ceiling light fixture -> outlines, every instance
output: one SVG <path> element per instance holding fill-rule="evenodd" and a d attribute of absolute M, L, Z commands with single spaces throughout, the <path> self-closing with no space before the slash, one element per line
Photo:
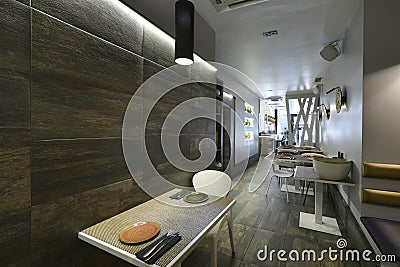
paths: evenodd
<path fill-rule="evenodd" d="M 178 0 L 175 4 L 175 62 L 180 65 L 189 65 L 193 64 L 194 36 L 194 7 L 193 3 L 187 0 Z"/>

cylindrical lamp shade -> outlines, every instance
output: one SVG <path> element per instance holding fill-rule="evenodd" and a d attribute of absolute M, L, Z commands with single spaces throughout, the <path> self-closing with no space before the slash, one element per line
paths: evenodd
<path fill-rule="evenodd" d="M 185 0 L 178 0 L 175 4 L 175 62 L 180 65 L 189 65 L 193 63 L 194 37 L 194 6 L 192 2 Z"/>

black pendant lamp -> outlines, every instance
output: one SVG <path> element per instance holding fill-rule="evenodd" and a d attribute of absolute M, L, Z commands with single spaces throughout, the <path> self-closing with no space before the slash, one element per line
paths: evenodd
<path fill-rule="evenodd" d="M 178 0 L 175 4 L 175 62 L 180 65 L 191 65 L 193 62 L 194 38 L 194 7 L 193 3 L 187 0 Z"/>

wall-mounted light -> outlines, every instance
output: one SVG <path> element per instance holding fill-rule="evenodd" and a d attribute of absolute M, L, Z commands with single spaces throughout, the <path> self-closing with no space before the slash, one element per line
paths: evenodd
<path fill-rule="evenodd" d="M 324 105 L 326 104 L 321 104 L 321 108 L 320 109 L 324 117 L 328 120 L 329 120 L 330 116 L 330 109 L 329 109 Z"/>
<path fill-rule="evenodd" d="M 326 95 L 334 91 L 335 91 L 335 105 L 337 113 L 341 113 L 340 112 L 343 106 L 347 106 L 347 96 L 345 88 L 341 89 L 341 87 L 336 87 L 330 90 L 325 93 Z"/>
<path fill-rule="evenodd" d="M 342 54 L 343 50 L 343 40 L 339 40 L 326 44 L 324 47 L 320 52 L 321 57 L 326 60 L 328 61 L 332 61 L 333 60 L 337 57 Z"/>
<path fill-rule="evenodd" d="M 193 3 L 187 0 L 178 0 L 175 4 L 175 62 L 180 65 L 191 65 L 194 60 L 193 56 L 194 44 L 194 7 Z"/>

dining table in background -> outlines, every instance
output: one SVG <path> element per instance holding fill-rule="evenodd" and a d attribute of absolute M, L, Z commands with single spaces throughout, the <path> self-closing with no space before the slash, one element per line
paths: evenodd
<path fill-rule="evenodd" d="M 311 157 L 306 157 L 303 155 L 293 155 L 279 154 L 274 156 L 274 164 L 283 167 L 295 169 L 298 166 L 306 166 L 311 167 L 313 166 L 313 162 Z M 305 193 L 301 189 L 300 181 L 296 180 L 295 181 L 295 185 L 287 185 L 287 188 L 288 192 L 293 193 L 300 194 Z M 313 190 L 309 190 L 306 195 L 314 195 Z M 281 191 L 286 191 L 286 186 L 282 184 L 281 189 Z"/>
<path fill-rule="evenodd" d="M 282 153 L 302 154 L 305 153 L 314 153 L 323 154 L 323 150 L 320 150 L 322 149 L 316 147 L 298 146 L 281 146 L 277 148 L 277 154 Z"/>
<path fill-rule="evenodd" d="M 225 198 L 219 198 L 211 195 L 206 202 L 197 204 L 187 203 L 180 199 L 178 200 L 169 198 L 181 190 L 179 189 L 174 189 L 154 199 L 150 200 L 126 211 L 83 230 L 78 233 L 78 238 L 111 254 L 139 267 L 158 266 L 162 267 L 179 266 L 184 259 L 193 251 L 205 236 L 220 219 L 230 212 L 236 200 Z M 158 223 L 161 229 L 159 235 L 160 237 L 169 231 L 178 232 L 182 237 L 181 241 L 179 242 L 163 255 L 152 265 L 146 263 L 139 259 L 135 254 L 153 242 L 154 240 L 135 245 L 122 243 L 119 239 L 119 234 L 122 229 L 135 223 L 143 221 L 152 221 Z"/>

